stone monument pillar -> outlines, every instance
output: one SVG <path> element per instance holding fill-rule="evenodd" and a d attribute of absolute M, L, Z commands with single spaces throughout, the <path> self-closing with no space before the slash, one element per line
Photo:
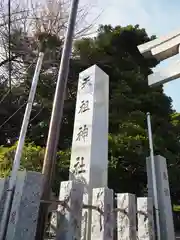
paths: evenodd
<path fill-rule="evenodd" d="M 168 176 L 166 160 L 165 158 L 159 155 L 158 155 L 154 157 L 155 159 L 155 164 L 156 176 L 157 184 L 159 209 L 160 223 L 161 236 L 163 240 L 175 239 L 175 235 L 174 228 L 172 211 L 171 198 L 170 193 Z M 146 162 L 147 164 L 148 185 L 148 196 L 153 198 L 153 193 L 152 174 L 151 169 L 150 158 L 147 158 Z"/>
<path fill-rule="evenodd" d="M 97 66 L 95 65 L 80 73 L 77 93 L 76 108 L 75 116 L 73 137 L 69 179 L 74 180 L 81 181 L 84 185 L 85 190 L 84 195 L 84 204 L 92 205 L 92 189 L 95 188 L 107 187 L 108 150 L 108 111 L 109 105 L 109 77 Z M 81 239 L 90 239 L 91 219 L 91 209 L 84 209 L 82 215 L 82 234 Z"/>

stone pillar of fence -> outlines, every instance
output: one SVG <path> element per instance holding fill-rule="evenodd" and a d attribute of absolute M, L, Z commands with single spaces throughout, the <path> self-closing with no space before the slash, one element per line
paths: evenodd
<path fill-rule="evenodd" d="M 60 221 L 60 213 L 58 213 L 57 209 L 52 211 L 51 210 L 50 223 L 48 231 L 49 236 L 48 234 L 48 236 L 51 240 L 51 238 L 56 238 L 58 226 L 58 224 Z"/>
<path fill-rule="evenodd" d="M 95 188 L 97 189 L 93 189 L 93 196 L 92 205 L 93 207 L 97 207 L 97 209 L 92 208 L 92 212 L 91 231 L 91 240 L 113 240 L 114 219 L 113 204 L 113 190 L 106 188 Z"/>
<path fill-rule="evenodd" d="M 4 206 L 5 200 L 7 191 L 8 183 L 8 178 L 1 178 L 0 181 L 0 225 L 1 227 L 1 222 Z M 1 237 L 1 233 L 0 235 Z"/>
<path fill-rule="evenodd" d="M 117 194 L 117 234 L 118 240 L 125 240 L 127 239 L 136 240 L 136 198 L 134 194 L 126 193 L 120 193 L 122 194 Z"/>
<path fill-rule="evenodd" d="M 10 216 L 10 218 L 7 231 L 6 240 L 31 240 L 35 239 L 35 236 L 37 224 L 38 212 L 40 204 L 41 192 L 43 180 L 43 174 L 35 172 L 29 172 L 23 171 L 18 173 L 17 181 Z"/>
<path fill-rule="evenodd" d="M 58 209 L 56 218 L 54 218 L 55 224 L 57 223 L 57 231 L 56 240 L 67 240 L 74 239 L 79 240 L 81 235 L 81 220 L 82 216 L 83 198 L 84 187 L 82 183 L 73 181 L 66 181 L 61 183 L 59 198 L 59 201 L 63 202 L 58 207 Z"/>
<path fill-rule="evenodd" d="M 137 198 L 137 210 L 138 228 L 138 239 L 149 240 L 155 240 L 154 224 L 153 211 L 153 203 L 152 198 L 140 197 L 141 198 Z"/>

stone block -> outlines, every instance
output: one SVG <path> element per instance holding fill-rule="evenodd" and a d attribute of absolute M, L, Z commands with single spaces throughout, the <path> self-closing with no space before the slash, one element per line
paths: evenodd
<path fill-rule="evenodd" d="M 6 240 L 33 240 L 35 236 L 37 224 L 38 213 L 40 202 L 42 187 L 43 181 L 43 177 L 41 173 L 33 172 L 29 172 L 23 171 L 18 173 L 17 181 L 15 191 L 12 207 L 10 215 L 10 218 L 7 231 Z"/>
<path fill-rule="evenodd" d="M 69 240 L 73 239 L 80 240 L 81 234 L 81 221 L 82 215 L 83 199 L 83 195 L 84 189 L 83 184 L 78 182 L 72 181 L 61 182 L 59 200 L 63 202 L 63 204 L 58 206 L 58 215 L 56 216 L 58 220 L 57 223 L 57 232 L 56 239 L 59 240 L 63 239 L 64 240 Z"/>
<path fill-rule="evenodd" d="M 95 188 L 97 189 L 93 189 L 92 206 L 96 206 L 99 210 L 98 212 L 97 209 L 92 209 L 92 216 L 91 235 L 91 240 L 113 240 L 114 219 L 113 204 L 113 190 L 106 188 Z"/>
<path fill-rule="evenodd" d="M 160 225 L 161 236 L 163 240 L 169 240 L 169 239 L 173 240 L 175 239 L 175 235 L 173 219 L 172 208 L 170 190 L 169 185 L 168 172 L 167 168 L 166 159 L 163 157 L 159 155 L 155 156 L 154 155 L 155 165 L 156 174 L 157 188 L 157 192 L 159 213 Z M 147 166 L 148 184 L 148 196 L 152 198 L 153 200 L 153 192 L 152 173 L 150 161 L 150 158 L 147 158 L 146 161 Z"/>
<path fill-rule="evenodd" d="M 118 240 L 128 240 L 126 239 L 132 240 L 136 240 L 136 198 L 134 194 L 124 193 L 120 194 L 117 194 L 117 211 L 118 209 L 117 216 L 117 228 Z"/>
<path fill-rule="evenodd" d="M 153 203 L 151 198 L 141 197 L 143 198 L 137 198 L 137 209 L 138 227 L 138 239 L 141 240 L 155 240 L 154 224 L 153 213 Z"/>
<path fill-rule="evenodd" d="M 1 178 L 0 181 L 0 227 L 1 225 L 1 221 L 3 213 L 4 205 L 6 197 L 8 185 L 8 178 Z"/>

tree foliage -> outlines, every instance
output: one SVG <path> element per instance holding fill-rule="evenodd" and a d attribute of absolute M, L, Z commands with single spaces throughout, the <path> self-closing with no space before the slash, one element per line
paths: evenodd
<path fill-rule="evenodd" d="M 20 170 L 24 170 L 25 169 L 31 171 L 36 171 L 41 172 L 44 157 L 45 149 L 32 143 L 27 143 L 24 147 L 21 159 L 21 163 Z M 55 170 L 56 168 L 55 174 L 57 177 L 54 182 L 53 187 L 53 189 L 57 194 L 59 190 L 59 182 L 68 177 L 68 173 L 69 161 L 70 152 L 68 149 L 65 151 L 58 151 L 57 154 L 57 160 Z M 13 161 L 17 145 L 17 143 L 9 147 L 5 147 L 1 146 L 0 149 L 0 176 L 2 177 L 8 177 L 12 168 L 12 161 Z"/>
<path fill-rule="evenodd" d="M 144 194 L 146 190 L 147 179 L 146 172 L 146 158 L 149 154 L 148 140 L 147 135 L 146 113 L 150 112 L 152 116 L 152 125 L 155 153 L 162 155 L 167 158 L 172 195 L 175 202 L 178 198 L 179 191 L 178 172 L 180 167 L 179 158 L 179 144 L 180 119 L 179 114 L 172 109 L 172 100 L 164 94 L 162 87 L 149 88 L 147 82 L 140 68 L 129 53 L 119 43 L 118 38 L 123 30 L 136 32 L 136 44 L 142 44 L 154 38 L 154 36 L 148 37 L 146 31 L 138 26 L 117 27 L 107 26 L 100 26 L 96 37 L 92 38 L 82 38 L 74 42 L 73 52 L 70 65 L 64 110 L 63 123 L 58 147 L 61 151 L 58 157 L 55 181 L 57 186 L 60 180 L 68 178 L 69 150 L 71 147 L 78 75 L 83 70 L 94 64 L 96 64 L 109 75 L 110 79 L 109 106 L 109 186 L 117 192 L 131 192 L 140 195 Z M 56 38 L 52 48 L 48 46 L 38 86 L 37 92 L 27 136 L 27 144 L 24 151 L 22 159 L 22 167 L 33 170 L 41 171 L 44 149 L 47 137 L 49 120 L 52 107 L 52 103 L 61 55 L 61 51 L 57 51 L 56 46 L 62 47 L 61 39 Z M 31 53 L 21 58 L 27 70 L 24 78 L 16 84 L 12 93 L 11 100 L 9 94 L 1 104 L 1 110 L 0 125 L 18 109 L 27 99 L 31 81 L 34 70 L 35 63 L 29 65 L 28 60 L 31 56 L 32 51 L 36 56 L 37 54 L 34 50 L 37 46 L 30 44 Z M 1 148 L 1 175 L 5 174 L 10 170 L 3 170 L 5 165 L 9 169 L 15 147 L 15 142 L 17 141 L 24 111 L 24 106 L 0 129 L 0 144 L 5 146 Z M 7 90 L 7 85 L 1 81 L 1 97 L 3 97 Z M 151 59 L 146 62 L 150 69 L 158 63 Z"/>

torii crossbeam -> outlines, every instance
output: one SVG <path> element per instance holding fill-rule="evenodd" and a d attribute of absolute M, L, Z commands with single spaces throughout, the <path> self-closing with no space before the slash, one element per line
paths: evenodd
<path fill-rule="evenodd" d="M 171 57 L 179 53 L 180 51 L 180 47 L 179 49 L 180 43 L 180 28 L 179 30 L 172 33 L 164 37 L 159 38 L 146 43 L 138 46 L 138 48 L 141 54 L 146 58 L 153 57 L 157 59 L 158 61 L 162 61 Z M 159 71 L 149 75 L 148 78 L 148 85 L 151 86 L 161 85 L 168 82 L 176 79 L 180 77 L 180 61 L 177 61 L 172 64 L 165 69 L 160 69 Z"/>

